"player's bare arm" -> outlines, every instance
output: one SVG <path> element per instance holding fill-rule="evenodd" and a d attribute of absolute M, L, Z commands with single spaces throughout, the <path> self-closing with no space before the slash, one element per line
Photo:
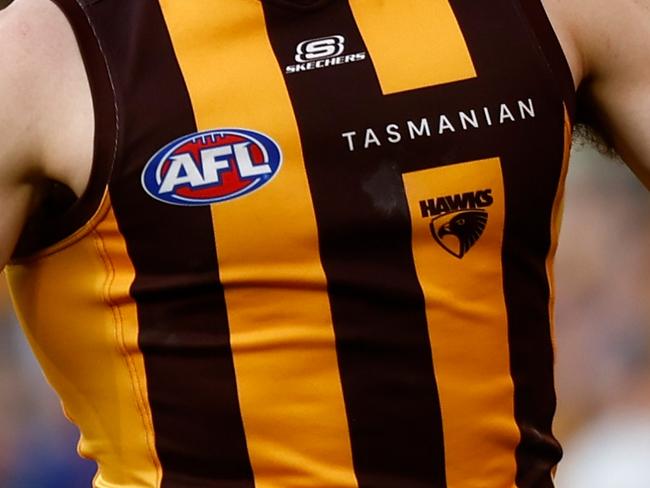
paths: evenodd
<path fill-rule="evenodd" d="M 2 207 L 0 214 L 0 269 L 7 263 L 28 214 L 38 204 L 41 190 L 48 179 L 65 183 L 78 195 L 83 192 L 88 179 L 92 149 L 92 105 L 83 66 L 73 34 L 64 16 L 49 0 L 16 0 L 11 6 L 0 12 L 0 64 L 3 68 L 0 73 L 0 200 Z"/>
<path fill-rule="evenodd" d="M 650 0 L 623 0 L 615 2 L 604 0 L 547 0 L 546 5 L 553 20 L 574 73 L 574 77 L 579 84 L 581 102 L 588 113 L 588 121 L 594 124 L 614 146 L 616 150 L 645 185 L 650 189 L 650 85 Z"/>

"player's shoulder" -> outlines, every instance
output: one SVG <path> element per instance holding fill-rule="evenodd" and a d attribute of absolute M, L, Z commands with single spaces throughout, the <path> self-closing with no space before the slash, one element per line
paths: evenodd
<path fill-rule="evenodd" d="M 47 107 L 47 98 L 56 92 L 47 89 L 53 81 L 52 72 L 65 68 L 67 53 L 56 47 L 65 31 L 65 20 L 51 2 L 44 0 L 16 0 L 0 13 L 0 64 L 3 68 L 0 72 L 0 129 L 3 141 L 14 141 L 15 148 L 4 146 L 6 150 L 12 150 L 12 154 L 5 155 L 5 160 L 12 159 L 12 167 L 16 168 L 16 151 L 23 153 L 29 148 L 31 152 L 38 152 L 39 138 L 44 120 L 44 107 Z M 29 145 L 20 140 L 27 134 L 31 134 L 32 138 Z M 31 154 L 27 157 L 33 161 L 39 159 L 37 154 Z"/>
<path fill-rule="evenodd" d="M 27 90 L 39 88 L 39 82 L 48 79 L 48 73 L 64 69 L 74 55 L 69 42 L 70 28 L 63 13 L 49 0 L 16 0 L 0 12 L 0 42 L 3 47 L 0 51 L 0 58 L 5 69 L 2 70 L 4 82 L 13 81 L 13 85 L 4 87 Z M 30 82 L 26 83 L 21 77 L 27 75 L 31 76 Z"/>
<path fill-rule="evenodd" d="M 648 27 L 650 20 L 650 0 L 542 0 L 560 37 L 564 37 L 565 50 L 568 57 L 574 56 L 574 63 L 578 69 L 578 82 L 598 75 L 603 68 L 610 66 L 611 56 L 621 57 L 616 48 L 625 44 L 635 45 L 640 40 L 647 44 Z"/>
<path fill-rule="evenodd" d="M 585 75 L 584 68 L 584 61 L 576 35 L 571 20 L 571 15 L 565 0 L 541 0 L 551 23 L 563 49 L 564 53 L 572 72 L 575 87 L 578 87 Z"/>
<path fill-rule="evenodd" d="M 67 167 L 65 162 L 69 155 L 65 152 L 66 142 L 75 137 L 89 138 L 86 127 L 92 124 L 92 110 L 82 60 L 72 28 L 64 14 L 51 0 L 14 0 L 8 7 L 0 12 L 0 64 L 3 68 L 0 72 L 0 139 L 13 143 L 0 145 L 0 163 L 17 171 L 25 171 L 28 164 L 30 172 L 42 172 L 44 177 L 66 182 L 75 169 Z"/>

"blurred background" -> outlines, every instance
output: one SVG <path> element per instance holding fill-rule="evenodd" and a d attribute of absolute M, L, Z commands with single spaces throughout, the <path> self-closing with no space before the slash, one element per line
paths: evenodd
<path fill-rule="evenodd" d="M 650 195 L 621 163 L 605 158 L 589 148 L 577 144 L 574 148 L 568 180 L 564 221 L 556 264 L 557 299 L 556 314 L 558 412 L 555 431 L 565 448 L 565 457 L 558 470 L 557 488 L 650 488 Z M 39 370 L 12 313 L 3 278 L 0 280 L 0 488 L 89 488 L 95 469 L 94 463 L 80 459 L 76 453 L 77 431 L 64 417 L 58 402 Z M 0 9 L 10 1 L 0 0 Z"/>

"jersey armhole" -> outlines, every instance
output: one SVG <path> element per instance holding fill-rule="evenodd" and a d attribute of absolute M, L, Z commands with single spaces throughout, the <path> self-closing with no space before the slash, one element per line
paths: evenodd
<path fill-rule="evenodd" d="M 529 27 L 537 41 L 541 52 L 556 82 L 566 108 L 572 127 L 575 120 L 576 110 L 576 91 L 574 87 L 573 77 L 568 60 L 564 52 L 558 37 L 541 0 L 514 0 L 514 2 L 526 19 Z"/>
<path fill-rule="evenodd" d="M 72 27 L 83 61 L 90 88 L 94 113 L 94 127 L 93 158 L 88 185 L 82 195 L 65 211 L 54 216 L 48 216 L 46 210 L 41 217 L 37 214 L 28 220 L 22 233 L 12 257 L 12 261 L 19 261 L 47 252 L 49 248 L 58 248 L 60 243 L 69 241 L 73 237 L 81 237 L 82 232 L 100 211 L 110 177 L 117 147 L 118 129 L 117 104 L 107 62 L 98 39 L 82 5 L 76 0 L 51 0 L 63 12 Z"/>

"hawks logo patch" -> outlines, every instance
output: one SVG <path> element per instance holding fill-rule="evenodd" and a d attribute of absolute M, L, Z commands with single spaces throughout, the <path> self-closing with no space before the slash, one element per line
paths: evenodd
<path fill-rule="evenodd" d="M 446 196 L 420 201 L 420 205 L 423 218 L 433 217 L 430 222 L 429 227 L 433 238 L 443 249 L 461 260 L 466 254 L 480 239 L 488 222 L 488 212 L 484 209 L 493 203 L 492 191 L 489 189 Z"/>
<path fill-rule="evenodd" d="M 158 151 L 147 163 L 142 174 L 142 185 L 148 194 L 156 199 L 170 204 L 192 206 L 208 205 L 213 203 L 231 200 L 253 192 L 265 185 L 278 173 L 282 162 L 282 155 L 278 144 L 267 135 L 248 129 L 229 128 L 199 132 L 182 137 L 170 143 Z"/>
<path fill-rule="evenodd" d="M 486 211 L 477 209 L 444 214 L 432 220 L 430 224 L 430 230 L 434 238 L 439 245 L 448 252 L 461 259 L 466 253 L 480 238 L 484 230 L 488 220 L 488 215 Z"/>

